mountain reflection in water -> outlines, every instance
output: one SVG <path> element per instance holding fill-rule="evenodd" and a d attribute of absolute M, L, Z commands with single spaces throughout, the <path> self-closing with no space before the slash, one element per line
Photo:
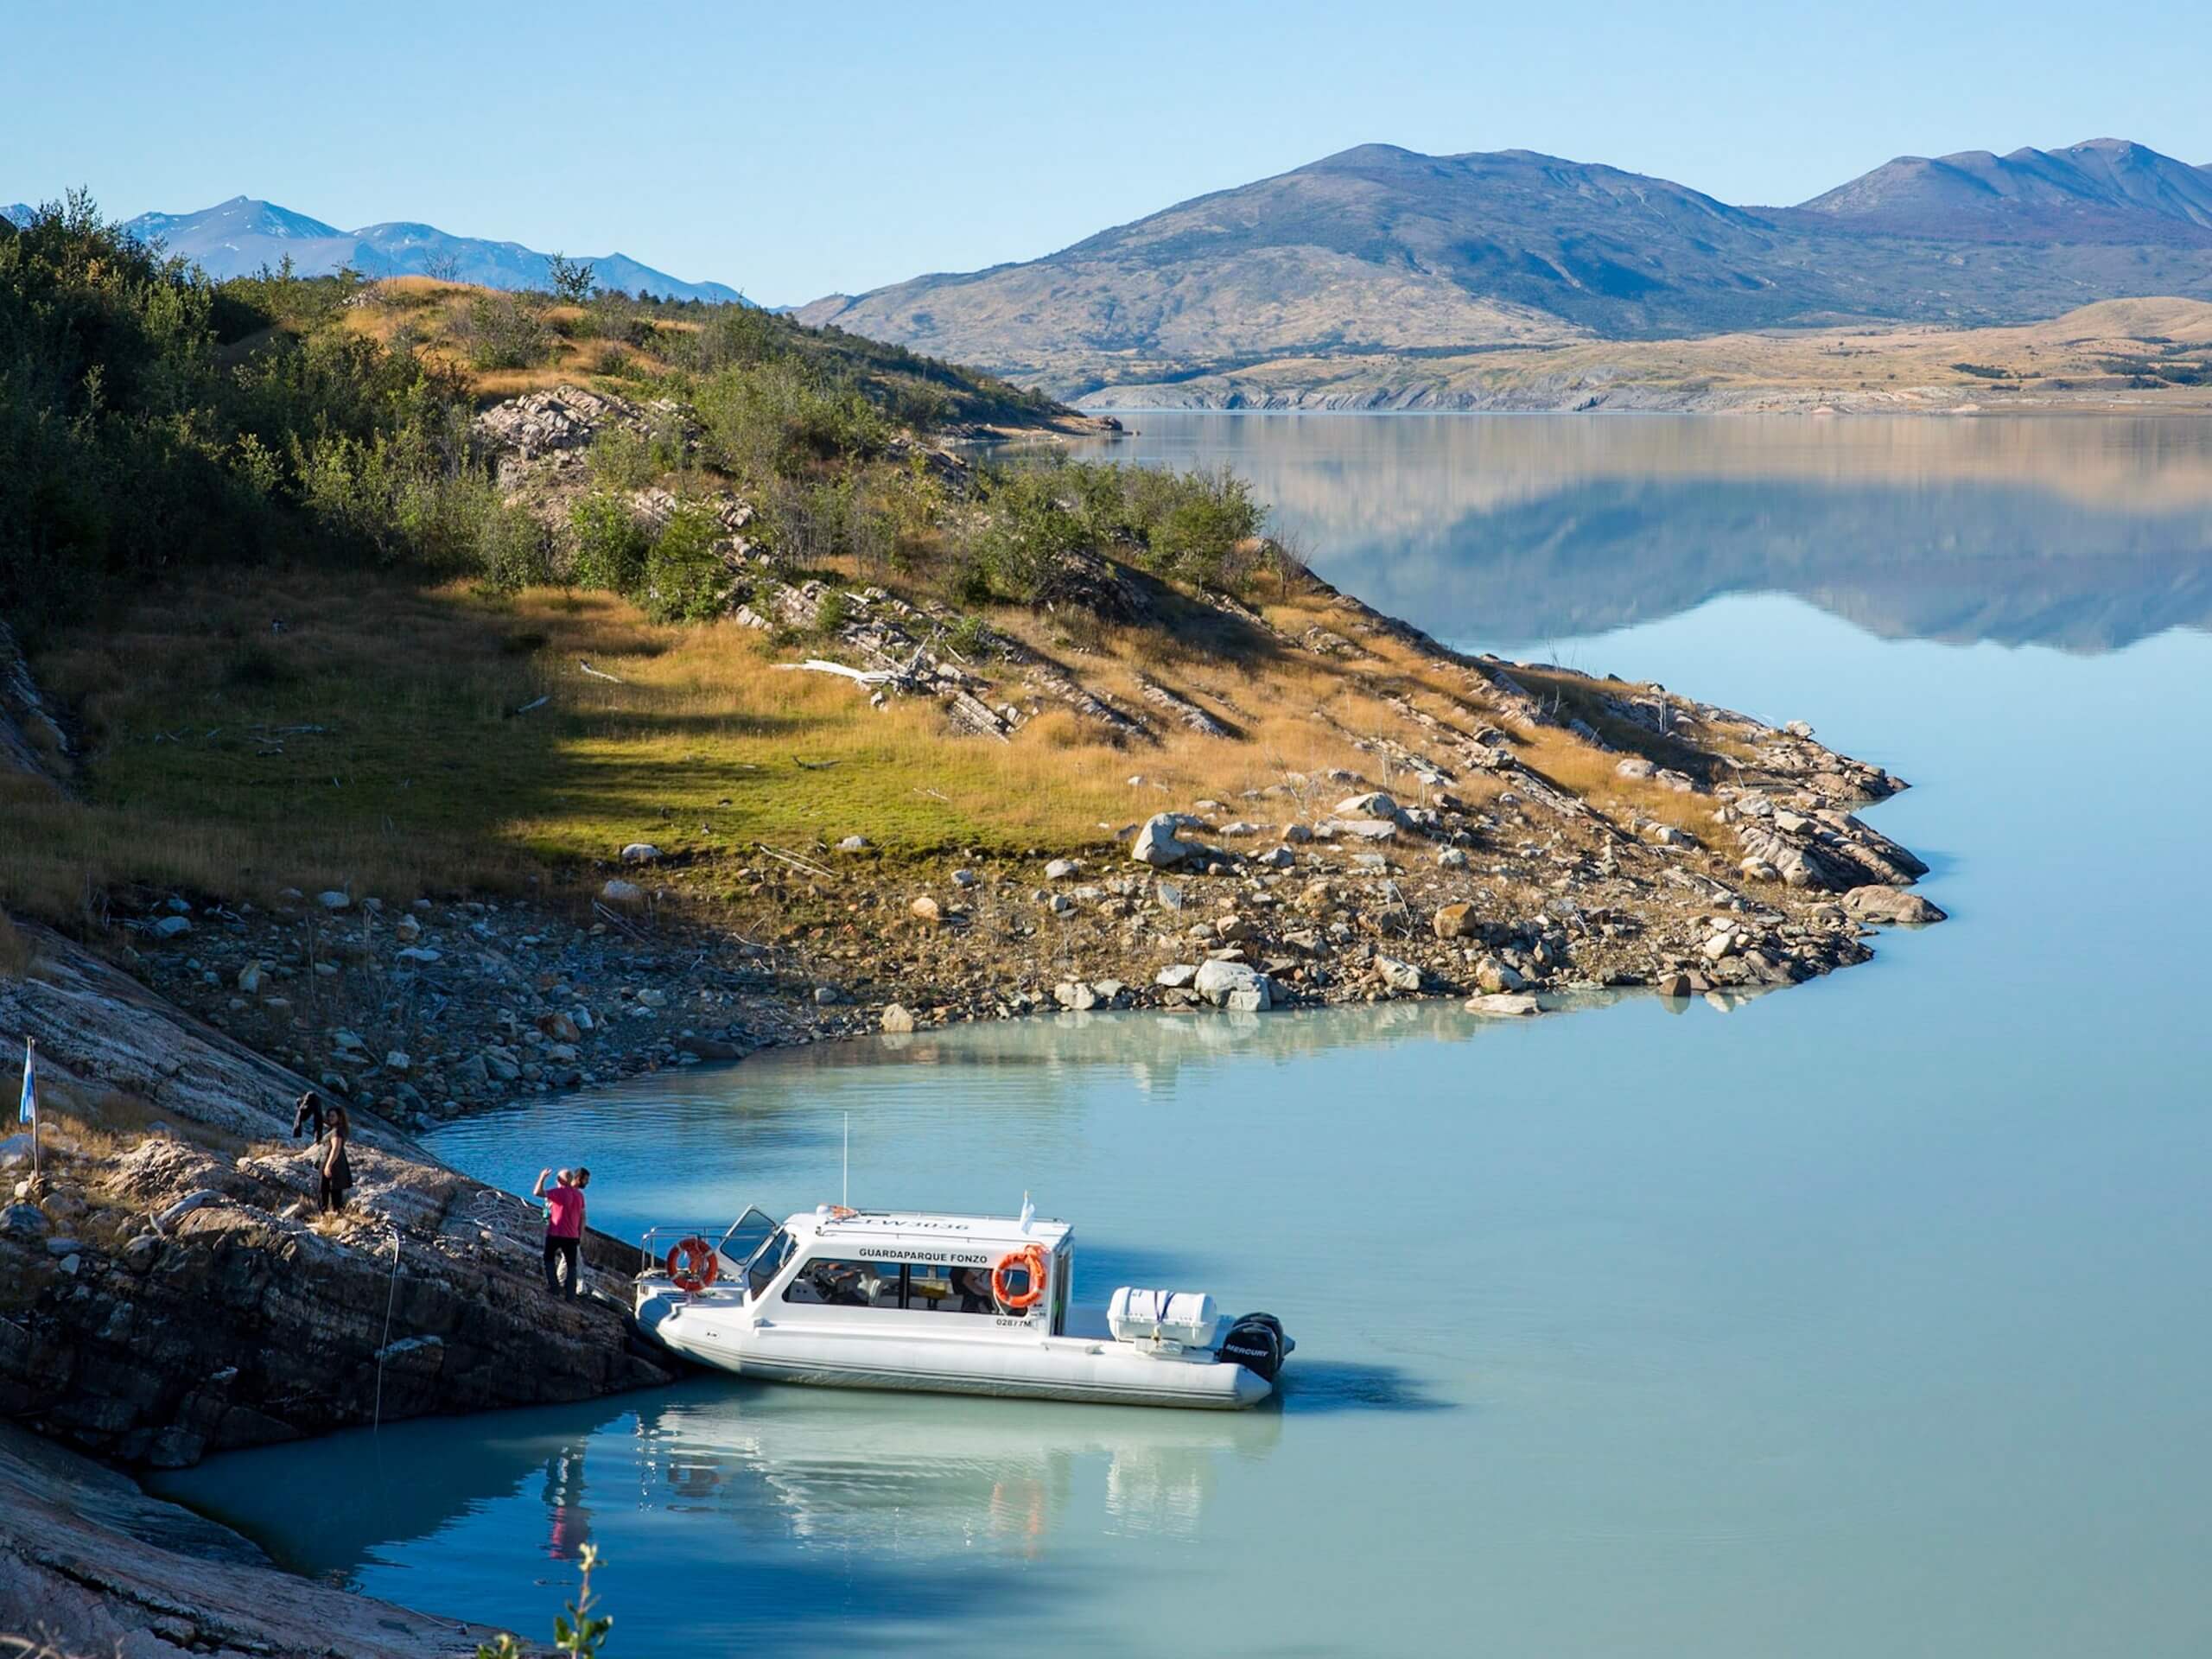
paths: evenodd
<path fill-rule="evenodd" d="M 1327 579 L 1446 639 L 1527 654 L 1550 641 L 1673 616 L 1725 594 L 1775 592 L 1796 594 L 1883 638 L 2044 645 L 2082 653 L 2112 650 L 2173 627 L 2212 627 L 2212 422 L 2180 417 L 1957 418 L 1194 414 L 1146 411 L 1127 417 L 1135 436 L 1080 448 L 1083 454 L 1148 464 L 1226 463 L 1248 480 Z"/>

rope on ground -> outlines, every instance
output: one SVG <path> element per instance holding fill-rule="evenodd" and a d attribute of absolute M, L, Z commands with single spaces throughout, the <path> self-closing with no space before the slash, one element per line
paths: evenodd
<path fill-rule="evenodd" d="M 377 1360 L 374 1408 L 372 1417 L 372 1433 L 380 1429 L 382 1383 L 386 1354 L 390 1345 L 390 1329 L 396 1297 L 397 1275 L 401 1256 L 401 1238 L 397 1224 L 392 1228 L 393 1261 L 388 1285 L 387 1306 Z"/>

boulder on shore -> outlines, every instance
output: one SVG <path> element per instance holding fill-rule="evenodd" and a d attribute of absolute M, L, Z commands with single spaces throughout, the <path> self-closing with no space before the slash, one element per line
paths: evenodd
<path fill-rule="evenodd" d="M 1190 987 L 1216 1007 L 1266 1012 L 1274 1006 L 1273 983 L 1267 976 L 1244 963 L 1211 959 L 1198 965 Z"/>
<path fill-rule="evenodd" d="M 1525 1017 L 1539 1014 L 1542 1010 L 1536 996 L 1529 994 L 1503 993 L 1481 995 L 1470 998 L 1464 1006 L 1469 1012 L 1491 1017 Z"/>
<path fill-rule="evenodd" d="M 1526 979 L 1520 972 L 1495 957 L 1485 957 L 1478 965 L 1476 971 L 1477 982 L 1484 992 L 1494 994 L 1519 993 L 1526 988 Z"/>
<path fill-rule="evenodd" d="M 1432 926 L 1434 936 L 1442 941 L 1471 937 L 1478 931 L 1479 921 L 1473 906 L 1464 901 L 1440 906 L 1433 918 Z"/>
<path fill-rule="evenodd" d="M 1856 887 L 1845 893 L 1842 902 L 1847 913 L 1855 919 L 1870 923 L 1927 925 L 1947 919 L 1947 913 L 1930 901 L 1912 892 L 1891 887 L 1870 885 Z"/>
<path fill-rule="evenodd" d="M 1417 965 L 1401 959 L 1379 955 L 1375 957 L 1373 965 L 1377 976 L 1389 990 L 1402 993 L 1416 993 L 1421 988 L 1422 972 Z"/>
<path fill-rule="evenodd" d="M 1157 868 L 1173 868 L 1199 854 L 1203 849 L 1180 838 L 1179 830 L 1196 823 L 1184 815 L 1163 812 L 1146 820 L 1138 831 L 1130 850 L 1133 861 Z"/>

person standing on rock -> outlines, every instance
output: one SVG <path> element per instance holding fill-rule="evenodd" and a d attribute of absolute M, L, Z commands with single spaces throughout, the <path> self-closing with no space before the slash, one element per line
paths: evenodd
<path fill-rule="evenodd" d="M 346 1148 L 350 1133 L 350 1120 L 344 1107 L 333 1102 L 326 1109 L 327 1143 L 320 1163 L 319 1206 L 324 1214 L 343 1211 L 353 1179 Z"/>
<path fill-rule="evenodd" d="M 542 1170 L 531 1196 L 542 1198 L 547 1206 L 548 1224 L 543 1251 L 543 1264 L 549 1291 L 573 1298 L 581 1294 L 581 1240 L 585 1223 L 586 1203 L 583 1190 L 591 1177 L 588 1167 L 573 1170 Z"/>

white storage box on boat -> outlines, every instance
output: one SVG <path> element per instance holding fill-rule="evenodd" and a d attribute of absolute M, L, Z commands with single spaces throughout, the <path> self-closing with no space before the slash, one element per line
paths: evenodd
<path fill-rule="evenodd" d="M 1108 1306 L 1109 1328 L 1116 1339 L 1128 1342 L 1163 1340 L 1199 1349 L 1211 1344 L 1218 1323 L 1217 1310 L 1210 1294 L 1124 1287 L 1116 1290 Z"/>

